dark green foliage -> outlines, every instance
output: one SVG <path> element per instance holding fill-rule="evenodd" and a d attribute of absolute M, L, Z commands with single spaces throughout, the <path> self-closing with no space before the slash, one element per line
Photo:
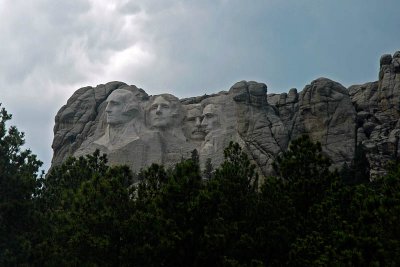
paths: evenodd
<path fill-rule="evenodd" d="M 42 236 L 36 247 L 34 258 L 34 263 L 39 266 L 90 266 L 94 265 L 101 266 L 120 266 L 124 255 L 128 254 L 127 249 L 130 245 L 130 219 L 134 209 L 134 187 L 132 187 L 133 177 L 129 168 L 125 166 L 108 167 L 106 163 L 108 158 L 97 151 L 92 155 L 76 159 L 71 157 L 63 164 L 52 169 L 46 178 L 38 200 L 38 208 L 42 215 Z"/>
<path fill-rule="evenodd" d="M 77 265 L 84 266 L 95 264 L 99 266 L 119 266 L 127 252 L 127 248 L 130 244 L 130 217 L 134 210 L 134 203 L 131 198 L 134 189 L 128 188 L 132 181 L 131 171 L 126 167 L 112 167 L 103 175 L 93 175 L 91 179 L 82 183 L 73 200 L 73 204 L 70 215 L 72 226 L 68 241 L 71 257 L 75 257 Z"/>
<path fill-rule="evenodd" d="M 369 172 L 370 168 L 369 164 L 364 147 L 360 142 L 356 147 L 354 158 L 349 166 L 345 163 L 340 172 L 340 176 L 342 177 L 343 182 L 347 184 L 351 184 L 356 185 L 354 184 L 368 183 L 370 178 L 370 174 Z"/>
<path fill-rule="evenodd" d="M 261 188 L 260 207 L 267 209 L 260 213 L 260 229 L 265 235 L 261 240 L 262 246 L 268 248 L 265 254 L 266 261 L 273 265 L 279 265 L 283 263 L 295 266 L 304 266 L 325 265 L 329 262 L 325 257 L 326 249 L 325 244 L 327 242 L 333 221 L 329 213 L 331 209 L 330 200 L 339 186 L 339 180 L 336 173 L 330 171 L 330 160 L 323 155 L 320 143 L 313 143 L 306 135 L 292 142 L 288 150 L 278 157 L 273 166 L 278 175 L 277 179 L 271 176 Z"/>
<path fill-rule="evenodd" d="M 3 107 L 0 112 L 0 266 L 12 266 L 23 265 L 28 262 L 32 248 L 32 236 L 35 232 L 35 227 L 38 227 L 34 207 L 34 198 L 40 185 L 40 180 L 37 176 L 37 172 L 42 164 L 30 150 L 23 150 L 24 140 L 24 134 L 18 131 L 16 127 L 12 126 L 7 129 L 6 122 L 12 118 Z"/>
<path fill-rule="evenodd" d="M 199 155 L 197 149 L 194 149 L 191 153 L 191 159 L 194 163 L 198 165 L 200 160 L 199 157 Z"/>
<path fill-rule="evenodd" d="M 198 256 L 198 266 L 215 265 L 233 265 L 238 266 L 243 263 L 250 263 L 253 259 L 253 255 L 252 250 L 254 241 L 252 219 L 255 213 L 255 206 L 257 198 L 258 176 L 255 170 L 255 166 L 251 164 L 246 154 L 241 149 L 238 144 L 231 142 L 224 152 L 225 158 L 225 162 L 220 167 L 216 169 L 214 177 L 208 181 L 206 187 L 201 196 L 201 204 L 204 210 L 203 216 L 207 218 L 204 228 L 204 235 L 201 240 L 201 250 Z"/>
<path fill-rule="evenodd" d="M 315 144 L 306 136 L 292 142 L 289 150 L 281 155 L 273 165 L 278 177 L 267 177 L 259 187 L 255 168 L 238 144 L 231 143 L 225 151 L 225 162 L 214 171 L 210 161 L 205 163 L 206 171 L 200 172 L 198 151 L 193 151 L 191 157 L 166 170 L 162 166 L 154 164 L 138 174 L 139 181 L 134 185 L 134 176 L 126 166 L 107 166 L 107 157 L 97 152 L 86 157 L 72 158 L 51 170 L 44 179 L 36 176 L 40 163 L 29 151 L 20 150 L 24 136 L 13 127 L 7 131 L 4 124 L 11 117 L 3 110 L 1 114 L 0 129 L 0 266 L 396 266 L 400 265 L 400 165 L 393 163 L 388 170 L 388 175 L 369 182 L 368 168 L 364 151 L 359 146 L 351 166 L 345 166 L 340 178 L 336 171 L 331 170 L 330 160 L 324 156 L 319 143 Z"/>
<path fill-rule="evenodd" d="M 320 144 L 314 144 L 305 136 L 292 143 L 289 150 L 280 157 L 274 165 L 280 179 L 269 178 L 261 189 L 261 196 L 262 204 L 268 210 L 264 215 L 264 226 L 266 238 L 260 242 L 264 248 L 272 247 L 273 251 L 267 250 L 265 262 L 275 265 L 287 264 L 291 266 L 367 266 L 372 265 L 393 266 L 399 264 L 399 238 L 398 231 L 399 219 L 398 214 L 400 195 L 394 193 L 400 181 L 400 174 L 395 168 L 385 177 L 372 183 L 368 182 L 369 177 L 365 163 L 365 154 L 360 146 L 347 177 L 340 180 L 336 173 L 329 170 L 329 160 L 322 154 Z M 385 203 L 391 203 L 389 209 Z"/>
<path fill-rule="evenodd" d="M 201 178 L 199 174 L 199 167 L 194 159 L 180 161 L 170 173 L 165 172 L 163 167 L 155 164 L 146 170 L 142 171 L 139 175 L 141 180 L 135 197 L 135 210 L 132 214 L 130 223 L 133 227 L 129 230 L 132 235 L 131 248 L 129 254 L 131 259 L 139 266 L 189 266 L 193 259 L 194 246 L 195 242 L 198 238 L 199 230 L 194 226 L 201 215 L 197 215 L 193 209 L 197 200 L 198 193 L 201 188 Z"/>
<path fill-rule="evenodd" d="M 299 229 L 294 206 L 293 205 L 293 201 L 287 193 L 287 183 L 282 179 L 274 177 L 269 177 L 261 187 L 258 197 L 256 212 L 256 232 L 257 253 L 262 261 L 271 265 L 281 265 L 286 262 L 289 256 L 290 245 L 297 235 Z"/>
<path fill-rule="evenodd" d="M 354 181 L 351 181 L 356 184 L 369 182 L 370 176 L 370 169 L 369 162 L 366 156 L 366 152 L 363 145 L 360 142 L 356 147 L 354 159 L 352 163 L 352 166 L 354 170 Z"/>
<path fill-rule="evenodd" d="M 284 152 L 282 156 L 278 157 L 273 166 L 278 175 L 278 177 L 287 183 L 287 189 L 293 201 L 296 210 L 302 214 L 307 214 L 309 210 L 313 205 L 321 202 L 337 177 L 335 173 L 332 173 L 329 169 L 331 165 L 330 159 L 323 155 L 320 143 L 313 143 L 308 136 L 303 136 L 298 139 L 293 141 L 290 145 L 288 151 Z"/>
<path fill-rule="evenodd" d="M 208 179 L 212 178 L 213 174 L 214 167 L 213 166 L 211 160 L 211 158 L 207 158 L 207 160 L 206 160 L 204 169 L 203 174 L 203 178 Z"/>

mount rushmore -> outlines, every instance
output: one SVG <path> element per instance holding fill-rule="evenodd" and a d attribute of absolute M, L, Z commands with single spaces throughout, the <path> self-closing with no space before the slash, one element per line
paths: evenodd
<path fill-rule="evenodd" d="M 231 141 L 238 142 L 256 165 L 260 173 L 265 176 L 273 173 L 272 163 L 278 155 L 287 149 L 291 141 L 306 133 L 312 140 L 321 142 L 323 150 L 332 160 L 336 168 L 351 163 L 357 145 L 362 144 L 365 148 L 373 177 L 382 173 L 387 162 L 397 157 L 399 148 L 400 122 L 400 50 L 392 55 L 387 54 L 380 58 L 379 80 L 346 88 L 339 83 L 326 78 L 320 78 L 313 81 L 300 92 L 291 88 L 288 93 L 274 94 L 267 94 L 267 86 L 263 83 L 248 81 L 237 82 L 227 91 L 222 91 L 216 94 L 180 99 L 170 94 L 149 95 L 142 89 L 120 82 L 111 82 L 94 87 L 85 87 L 77 90 L 55 116 L 52 166 L 59 164 L 70 156 L 79 156 L 91 153 L 97 149 L 107 154 L 110 164 L 127 164 L 136 172 L 154 162 L 170 166 L 189 156 L 195 148 L 199 153 L 201 167 L 210 158 L 213 166 L 218 166 L 223 160 L 223 150 Z"/>

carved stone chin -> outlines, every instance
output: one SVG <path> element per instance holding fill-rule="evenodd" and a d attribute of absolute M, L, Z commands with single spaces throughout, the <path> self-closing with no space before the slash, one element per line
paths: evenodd
<path fill-rule="evenodd" d="M 117 129 L 119 130 L 114 129 L 109 125 L 106 130 L 105 134 L 94 142 L 94 143 L 105 147 L 109 150 L 107 151 L 112 151 L 117 150 L 125 146 L 134 141 L 139 139 L 139 136 L 138 136 L 135 128 L 131 126 L 132 127 L 128 127 L 121 129 Z"/>
<path fill-rule="evenodd" d="M 199 128 L 200 129 L 195 129 L 191 131 L 191 139 L 195 140 L 196 141 L 200 141 L 205 139 L 205 135 L 206 135 L 205 131 L 203 129 Z"/>

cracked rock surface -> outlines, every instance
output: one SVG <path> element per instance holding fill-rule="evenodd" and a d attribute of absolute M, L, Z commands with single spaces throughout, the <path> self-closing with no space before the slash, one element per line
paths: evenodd
<path fill-rule="evenodd" d="M 321 142 L 323 150 L 333 161 L 333 166 L 339 168 L 345 163 L 350 164 L 357 144 L 364 145 L 371 168 L 371 178 L 383 173 L 388 161 L 397 157 L 400 128 L 400 51 L 392 55 L 383 55 L 380 59 L 379 80 L 346 88 L 339 83 L 326 78 L 317 78 L 299 92 L 294 87 L 286 93 L 276 94 L 267 94 L 267 84 L 250 81 L 239 81 L 227 90 L 215 94 L 181 99 L 168 94 L 150 96 L 142 89 L 120 82 L 112 82 L 94 87 L 85 87 L 76 91 L 59 111 L 55 118 L 52 165 L 58 165 L 69 156 L 78 156 L 90 153 L 97 149 L 108 154 L 110 164 L 127 164 L 136 172 L 154 162 L 170 166 L 189 156 L 194 148 L 198 151 L 201 167 L 209 157 L 214 167 L 223 162 L 223 150 L 232 140 L 239 143 L 263 176 L 273 174 L 272 163 L 278 155 L 287 149 L 291 141 L 306 133 L 314 141 Z M 127 118 L 123 122 L 117 118 Z"/>

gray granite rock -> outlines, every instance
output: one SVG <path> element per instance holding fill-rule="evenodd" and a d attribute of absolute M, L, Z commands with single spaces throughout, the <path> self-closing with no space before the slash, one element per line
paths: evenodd
<path fill-rule="evenodd" d="M 239 143 L 263 176 L 273 174 L 272 163 L 278 155 L 287 149 L 290 142 L 304 134 L 309 135 L 312 140 L 321 142 L 323 150 L 338 168 L 345 162 L 349 164 L 353 157 L 356 144 L 361 143 L 366 147 L 371 167 L 372 177 L 383 173 L 385 165 L 388 161 L 397 155 L 400 130 L 400 51 L 392 55 L 383 55 L 380 60 L 379 81 L 351 86 L 347 89 L 340 84 L 326 78 L 320 78 L 313 81 L 300 92 L 293 88 L 288 93 L 274 94 L 267 94 L 267 85 L 253 81 L 241 81 L 236 83 L 227 91 L 222 91 L 216 94 L 179 99 L 169 94 L 149 96 L 142 89 L 119 82 L 112 82 L 94 87 L 85 87 L 76 91 L 56 115 L 52 148 L 54 152 L 52 165 L 59 164 L 69 156 L 78 156 L 91 153 L 96 149 L 108 154 L 110 164 L 127 164 L 136 172 L 154 162 L 170 166 L 189 156 L 193 148 L 199 151 L 201 167 L 210 158 L 213 165 L 217 166 L 223 162 L 223 150 L 232 140 Z"/>
<path fill-rule="evenodd" d="M 392 56 L 388 54 L 381 57 L 380 62 L 380 68 L 378 77 L 378 81 L 349 87 L 349 93 L 353 104 L 357 111 L 357 143 L 361 142 L 367 149 L 367 157 L 371 166 L 371 179 L 384 173 L 387 163 L 397 157 L 398 153 L 398 144 L 400 128 L 399 122 L 400 114 L 400 70 L 399 66 L 400 60 L 400 52 L 398 51 Z"/>
<path fill-rule="evenodd" d="M 333 161 L 335 167 L 339 167 L 344 163 L 350 163 L 354 153 L 356 132 L 355 128 L 356 112 L 351 102 L 347 89 L 340 84 L 331 80 L 324 78 L 319 78 L 304 88 L 299 97 L 299 105 L 298 110 L 293 121 L 291 140 L 295 139 L 304 134 L 308 134 L 313 141 L 319 141 L 322 145 L 323 150 Z"/>

